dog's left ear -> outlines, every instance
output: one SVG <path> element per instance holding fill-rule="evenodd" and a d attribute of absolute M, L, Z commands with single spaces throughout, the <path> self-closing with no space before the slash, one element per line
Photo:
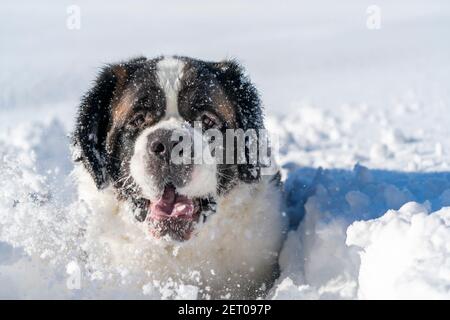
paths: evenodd
<path fill-rule="evenodd" d="M 223 88 L 230 102 L 234 105 L 236 112 L 237 127 L 246 131 L 250 129 L 255 130 L 259 140 L 259 130 L 264 129 L 263 118 L 263 112 L 259 95 L 255 87 L 251 82 L 245 71 L 237 61 L 233 60 L 229 60 L 216 63 L 210 63 L 209 66 Z M 245 157 L 246 155 L 247 164 L 238 164 L 239 177 L 241 181 L 250 182 L 254 182 L 260 180 L 261 168 L 260 163 L 254 164 L 249 164 L 249 151 L 246 147 Z"/>
<path fill-rule="evenodd" d="M 106 142 L 107 132 L 110 126 L 111 112 L 111 105 L 115 99 L 119 98 L 127 82 L 135 71 L 146 59 L 142 57 L 122 63 L 108 65 L 102 69 L 93 86 L 82 99 L 78 112 L 78 114 L 73 135 L 73 141 L 75 156 L 75 161 L 81 161 L 92 177 L 98 189 L 106 187 L 109 181 L 109 170 L 110 162 L 106 150 Z"/>

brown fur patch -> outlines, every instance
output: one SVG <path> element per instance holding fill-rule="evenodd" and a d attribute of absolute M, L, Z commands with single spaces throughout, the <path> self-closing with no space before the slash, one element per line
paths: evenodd
<path fill-rule="evenodd" d="M 235 107 L 229 100 L 218 82 L 216 78 L 211 78 L 203 79 L 201 76 L 201 70 L 199 70 L 197 65 L 192 63 L 187 62 L 183 70 L 182 87 L 179 94 L 182 99 L 179 98 L 179 108 L 181 100 L 184 105 L 185 112 L 195 96 L 199 96 L 203 99 L 212 99 L 212 107 L 217 114 L 221 119 L 232 127 L 236 126 L 237 118 Z M 203 87 L 198 81 L 201 79 L 206 82 L 209 81 L 215 85 L 213 86 Z"/>
<path fill-rule="evenodd" d="M 214 103 L 217 108 L 216 110 L 223 120 L 230 124 L 231 126 L 235 126 L 236 122 L 236 116 L 235 109 L 222 90 L 221 90 L 214 92 L 213 99 Z"/>
<path fill-rule="evenodd" d="M 130 104 L 127 100 L 129 94 L 123 93 L 127 76 L 128 76 L 127 71 L 124 66 L 118 65 L 113 67 L 113 72 L 117 80 L 116 86 L 114 92 L 114 96 L 112 109 L 113 123 L 121 119 L 119 118 L 125 114 Z"/>
<path fill-rule="evenodd" d="M 114 104 L 112 108 L 112 121 L 113 125 L 121 123 L 123 123 L 127 117 L 133 106 L 134 94 L 127 90 L 122 95 L 118 100 L 117 103 Z"/>
<path fill-rule="evenodd" d="M 111 125 L 107 135 L 106 142 L 107 149 L 111 148 L 112 145 L 117 133 L 117 128 L 121 126 L 126 120 L 129 114 L 132 110 L 133 105 L 133 101 L 135 97 L 134 93 L 132 93 L 127 89 L 116 101 L 112 106 L 112 114 L 111 119 L 112 117 Z"/>
<path fill-rule="evenodd" d="M 117 65 L 113 67 L 113 72 L 117 79 L 117 84 L 116 89 L 123 89 L 123 86 L 128 75 L 127 72 L 126 68 L 120 65 Z"/>

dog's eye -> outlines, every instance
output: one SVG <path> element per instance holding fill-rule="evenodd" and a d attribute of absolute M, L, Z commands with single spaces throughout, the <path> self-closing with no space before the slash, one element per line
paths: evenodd
<path fill-rule="evenodd" d="M 136 115 L 129 121 L 129 125 L 133 126 L 134 127 L 139 127 L 143 125 L 145 121 L 145 117 L 144 114 L 140 113 Z"/>
<path fill-rule="evenodd" d="M 203 129 L 207 130 L 213 128 L 218 127 L 218 121 L 212 116 L 208 114 L 203 114 L 202 116 L 201 114 L 200 120 L 202 124 Z"/>

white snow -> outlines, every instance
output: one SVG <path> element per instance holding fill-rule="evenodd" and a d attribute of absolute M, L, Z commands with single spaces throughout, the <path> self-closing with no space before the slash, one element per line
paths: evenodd
<path fill-rule="evenodd" d="M 426 205 L 421 205 L 414 202 L 409 202 L 401 207 L 398 211 L 391 210 L 378 219 L 362 222 L 354 222 L 347 230 L 347 244 L 357 246 L 359 250 L 361 261 L 358 280 L 359 284 L 358 297 L 365 299 L 390 299 L 401 298 L 418 299 L 422 298 L 435 299 L 450 299 L 450 275 L 449 271 L 450 263 L 450 208 L 444 208 L 430 214 Z"/>
<path fill-rule="evenodd" d="M 450 47 L 448 36 L 450 9 L 449 1 L 376 1 L 382 12 L 380 30 L 367 30 L 366 9 L 373 1 L 353 0 L 338 4 L 330 0 L 310 3 L 300 1 L 266 2 L 256 7 L 247 2 L 235 0 L 213 5 L 199 0 L 189 2 L 151 3 L 135 8 L 121 3 L 80 1 L 81 30 L 68 30 L 65 24 L 67 3 L 5 1 L 0 12 L 0 36 L 3 40 L 0 83 L 0 298 L 198 298 L 198 288 L 181 283 L 150 283 L 136 288 L 137 275 L 125 270 L 100 268 L 94 272 L 86 271 L 79 239 L 90 212 L 77 199 L 76 190 L 70 175 L 72 168 L 68 139 L 79 98 L 89 86 L 98 68 L 104 63 L 137 55 L 181 54 L 216 60 L 229 56 L 240 58 L 261 91 L 267 114 L 266 126 L 280 137 L 280 162 L 285 183 L 287 213 L 294 221 L 280 256 L 281 275 L 269 292 L 268 299 L 386 299 L 407 298 L 450 299 L 450 115 L 449 111 Z"/>

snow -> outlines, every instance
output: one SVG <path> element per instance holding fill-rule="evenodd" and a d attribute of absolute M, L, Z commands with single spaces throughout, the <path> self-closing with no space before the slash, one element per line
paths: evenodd
<path fill-rule="evenodd" d="M 179 283 L 149 283 L 136 288 L 136 275 L 126 270 L 99 269 L 90 274 L 83 263 L 79 229 L 84 228 L 89 212 L 77 199 L 75 186 L 70 174 L 72 167 L 68 138 L 79 99 L 102 64 L 140 54 L 151 56 L 173 52 L 216 61 L 230 55 L 239 58 L 260 90 L 266 111 L 266 125 L 280 139 L 279 160 L 285 185 L 285 212 L 293 219 L 279 260 L 282 273 L 266 297 L 272 299 L 388 299 L 407 298 L 450 299 L 450 159 L 449 122 L 450 44 L 446 40 L 450 11 L 449 1 L 376 1 L 382 11 L 381 30 L 367 30 L 366 9 L 372 2 L 352 0 L 340 5 L 330 1 L 318 1 L 314 5 L 297 1 L 267 2 L 257 7 L 238 0 L 213 5 L 197 0 L 192 2 L 152 3 L 136 8 L 112 2 L 79 2 L 82 17 L 80 30 L 68 30 L 65 24 L 67 3 L 31 2 L 19 4 L 7 0 L 2 6 L 0 36 L 3 40 L 0 81 L 2 92 L 0 96 L 0 298 L 11 298 L 198 298 L 198 287 Z"/>
<path fill-rule="evenodd" d="M 401 207 L 398 211 L 390 210 L 380 218 L 364 222 L 360 221 L 353 223 L 347 230 L 347 244 L 358 247 L 361 260 L 358 280 L 359 284 L 358 297 L 364 299 L 394 299 L 399 298 L 418 299 L 422 298 L 435 299 L 450 299 L 450 275 L 449 271 L 450 235 L 450 208 L 444 208 L 430 214 L 427 205 L 423 205 L 413 202 L 409 202 Z"/>

